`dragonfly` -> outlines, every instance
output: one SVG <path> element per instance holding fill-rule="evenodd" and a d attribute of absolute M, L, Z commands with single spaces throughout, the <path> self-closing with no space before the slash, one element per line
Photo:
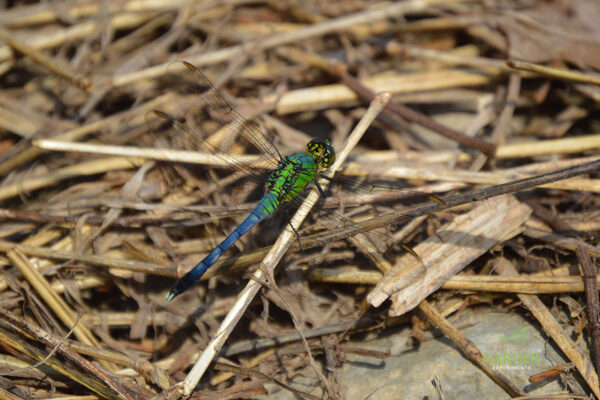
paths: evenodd
<path fill-rule="evenodd" d="M 319 171 L 330 167 L 335 160 L 335 151 L 328 140 L 313 139 L 306 146 L 306 151 L 282 158 L 277 168 L 270 173 L 265 184 L 265 194 L 255 207 L 239 226 L 220 243 L 203 259 L 193 268 L 175 283 L 166 296 L 166 300 L 171 300 L 191 287 L 229 248 L 254 226 L 271 215 L 283 204 L 289 202 L 298 196 L 306 187 L 310 183 L 314 181 Z M 171 117 L 157 110 L 155 115 L 168 119 Z"/>
<path fill-rule="evenodd" d="M 282 157 L 274 146 L 255 126 L 244 119 L 221 95 L 206 76 L 192 64 L 182 61 L 183 65 L 193 77 L 195 83 L 204 91 L 202 95 L 206 106 L 226 115 L 229 120 L 229 124 L 238 129 L 242 135 L 270 159 L 277 160 L 275 167 L 266 177 L 264 185 L 264 194 L 246 218 L 220 243 L 204 258 L 174 284 L 167 294 L 166 299 L 170 301 L 190 288 L 201 278 L 208 269 L 244 235 L 257 224 L 271 216 L 284 205 L 296 202 L 300 194 L 312 183 L 324 194 L 318 183 L 319 173 L 330 167 L 335 160 L 335 151 L 329 140 L 313 139 L 307 144 L 304 152 Z M 226 159 L 233 158 L 208 144 L 192 128 L 160 110 L 153 110 L 154 115 L 174 126 L 196 140 L 198 144 L 206 150 L 219 154 Z M 250 170 L 252 166 L 242 165 L 239 170 Z M 408 246 L 402 245 L 405 249 L 417 256 Z M 436 202 L 443 201 L 434 196 L 429 197 Z M 241 164 L 235 160 L 231 160 L 233 166 Z"/>

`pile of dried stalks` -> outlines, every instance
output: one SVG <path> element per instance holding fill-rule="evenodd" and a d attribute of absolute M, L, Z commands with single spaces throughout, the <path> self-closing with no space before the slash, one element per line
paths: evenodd
<path fill-rule="evenodd" d="M 512 396 L 523 395 L 523 387 L 484 363 L 477 346 L 459 332 L 461 317 L 476 309 L 513 307 L 518 301 L 574 366 L 567 387 L 572 393 L 600 396 L 596 369 L 600 337 L 597 280 L 593 258 L 600 254 L 595 235 L 600 229 L 596 151 L 600 144 L 598 113 L 600 54 L 600 6 L 591 2 L 511 2 L 427 1 L 383 2 L 216 2 L 127 0 L 117 2 L 57 1 L 7 7 L 0 14 L 0 174 L 2 273 L 1 277 L 0 390 L 4 399 L 61 397 L 150 398 L 160 394 L 174 398 L 201 393 L 204 398 L 242 398 L 267 393 L 266 386 L 308 398 L 320 398 L 295 387 L 292 378 L 308 365 L 313 368 L 322 398 L 352 398 L 335 374 L 346 352 L 384 358 L 388 355 L 360 348 L 357 334 L 369 331 L 385 336 L 393 326 L 412 323 L 415 341 L 424 340 L 426 330 L 440 328 L 472 362 Z M 306 223 L 257 226 L 218 262 L 195 287 L 172 302 L 163 301 L 166 290 L 244 219 L 248 175 L 239 165 L 230 167 L 230 156 L 262 169 L 255 150 L 194 112 L 198 97 L 193 82 L 181 80 L 186 65 L 175 60 L 185 60 L 204 71 L 245 117 L 270 133 L 281 154 L 297 153 L 312 136 L 329 137 L 338 151 L 338 175 L 412 186 L 445 201 L 403 204 L 404 191 L 344 192 L 335 186 Z M 149 111 L 157 109 L 173 114 L 198 131 L 216 132 L 203 139 L 220 149 L 215 155 L 200 151 Z M 336 226 L 321 223 L 331 209 L 345 221 Z M 412 245 L 417 257 L 402 250 Z M 317 201 L 315 189 L 305 201 Z M 587 341 L 591 355 L 580 344 Z"/>

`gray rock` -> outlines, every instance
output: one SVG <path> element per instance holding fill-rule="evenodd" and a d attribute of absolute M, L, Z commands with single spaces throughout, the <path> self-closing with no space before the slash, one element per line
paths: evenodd
<path fill-rule="evenodd" d="M 431 382 L 437 376 L 447 399 L 479 400 L 507 398 L 507 394 L 486 375 L 465 358 L 445 335 L 423 343 L 417 348 L 407 348 L 408 328 L 390 333 L 385 333 L 373 339 L 350 342 L 350 346 L 380 351 L 391 350 L 391 356 L 384 360 L 348 354 L 348 361 L 336 371 L 344 399 L 438 399 L 439 395 Z M 555 349 L 547 343 L 545 338 L 532 323 L 517 314 L 488 313 L 473 317 L 476 324 L 462 331 L 475 344 L 486 358 L 518 387 L 531 395 L 558 393 L 561 389 L 559 378 L 555 378 L 533 385 L 528 382 L 528 377 L 551 366 L 565 362 Z M 312 369 L 306 368 L 288 383 L 297 389 L 321 396 L 321 385 Z M 295 395 L 267 384 L 270 399 L 299 399 Z"/>

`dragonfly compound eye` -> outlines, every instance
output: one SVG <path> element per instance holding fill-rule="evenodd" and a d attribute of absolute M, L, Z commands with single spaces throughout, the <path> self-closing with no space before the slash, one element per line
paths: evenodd
<path fill-rule="evenodd" d="M 307 144 L 306 148 L 306 152 L 312 155 L 318 167 L 322 169 L 328 168 L 332 165 L 335 160 L 335 151 L 328 140 L 314 139 Z"/>

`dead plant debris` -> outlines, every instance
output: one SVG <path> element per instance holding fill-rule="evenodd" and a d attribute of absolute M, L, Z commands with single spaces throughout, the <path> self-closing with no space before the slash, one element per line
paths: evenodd
<path fill-rule="evenodd" d="M 527 396 L 530 381 L 539 386 L 557 375 L 571 397 L 600 398 L 599 365 L 597 242 L 600 229 L 599 116 L 600 86 L 600 4 L 581 0 L 480 2 L 427 0 L 395 2 L 315 1 L 214 2 L 129 0 L 110 2 L 60 0 L 43 3 L 3 1 L 0 16 L 0 263 L 0 390 L 3 398 L 137 399 L 193 397 L 227 399 L 288 394 L 292 398 L 357 399 L 343 373 L 353 359 L 385 360 L 399 355 L 389 348 L 369 348 L 372 338 L 398 338 L 399 328 L 410 328 L 412 348 L 445 334 L 469 361 L 511 396 Z M 338 152 L 337 177 L 323 182 L 325 199 L 315 187 L 303 201 L 317 203 L 304 223 L 297 217 L 310 209 L 294 204 L 246 233 L 193 287 L 170 303 L 163 298 L 171 286 L 239 225 L 260 197 L 265 174 L 279 156 L 300 152 L 312 137 L 329 138 Z M 566 367 L 548 366 L 516 379 L 486 363 L 480 343 L 461 332 L 474 315 L 494 311 L 517 313 L 530 320 L 562 353 Z M 452 382 L 433 375 L 416 391 L 452 396 Z M 214 102 L 189 65 L 202 70 L 230 105 Z M 373 397 L 384 385 L 377 381 L 378 368 L 361 371 L 371 375 Z M 244 140 L 247 130 L 263 132 L 260 142 Z"/>

